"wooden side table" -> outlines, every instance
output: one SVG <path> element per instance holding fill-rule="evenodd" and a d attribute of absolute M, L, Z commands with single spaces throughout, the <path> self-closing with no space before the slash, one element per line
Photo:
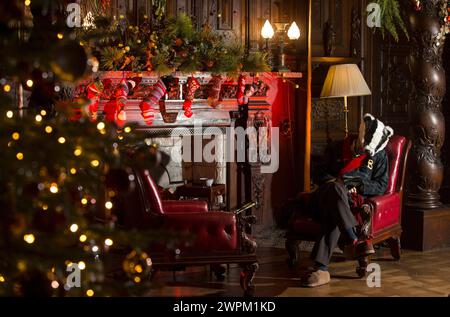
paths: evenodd
<path fill-rule="evenodd" d="M 198 198 L 206 200 L 210 209 L 213 210 L 223 208 L 225 205 L 225 203 L 219 204 L 217 202 L 217 197 L 223 196 L 223 202 L 227 201 L 226 200 L 226 184 L 214 184 L 210 187 L 202 185 L 192 184 L 185 184 L 185 185 L 177 187 L 176 192 L 178 199 L 182 198 Z"/>

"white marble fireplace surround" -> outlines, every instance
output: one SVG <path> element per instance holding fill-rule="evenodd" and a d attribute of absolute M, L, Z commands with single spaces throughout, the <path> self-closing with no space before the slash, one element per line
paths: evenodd
<path fill-rule="evenodd" d="M 164 188 L 174 187 L 182 184 L 185 182 L 199 182 L 201 178 L 213 179 L 215 184 L 227 184 L 227 166 L 225 154 L 226 152 L 226 136 L 224 128 L 217 130 L 223 133 L 214 137 L 210 140 L 200 140 L 204 145 L 208 142 L 215 142 L 215 148 L 216 160 L 212 162 L 200 161 L 202 162 L 186 161 L 182 161 L 183 141 L 184 138 L 190 138 L 190 142 L 193 146 L 195 137 L 203 137 L 194 133 L 182 136 L 163 136 L 151 133 L 147 136 L 150 142 L 158 144 L 161 157 L 161 166 L 154 171 L 154 176 L 157 180 L 158 185 Z"/>

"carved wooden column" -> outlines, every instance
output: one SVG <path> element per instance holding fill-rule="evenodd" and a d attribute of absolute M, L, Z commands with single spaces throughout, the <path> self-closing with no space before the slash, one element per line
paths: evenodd
<path fill-rule="evenodd" d="M 411 102 L 414 110 L 412 114 L 413 141 L 407 198 L 407 206 L 423 209 L 431 209 L 441 207 L 439 192 L 443 177 L 443 166 L 440 156 L 441 148 L 444 142 L 445 128 L 444 118 L 440 108 L 445 92 L 445 72 L 442 65 L 443 39 L 441 32 L 441 22 L 439 16 L 441 0 L 423 0 L 421 9 L 414 9 L 410 10 L 409 18 L 411 29 L 410 35 L 413 47 L 410 57 L 410 67 L 414 85 Z"/>
<path fill-rule="evenodd" d="M 446 209 L 440 201 L 439 191 L 443 178 L 443 165 L 441 161 L 441 149 L 444 141 L 445 129 L 444 117 L 441 111 L 441 105 L 445 92 L 445 72 L 442 65 L 442 55 L 444 43 L 444 37 L 441 28 L 440 10 L 443 0 L 421 0 L 419 5 L 415 6 L 416 1 L 407 1 L 409 6 L 408 16 L 410 27 L 410 36 L 412 47 L 410 58 L 410 68 L 414 86 L 411 96 L 411 109 L 412 137 L 413 145 L 410 157 L 406 198 L 405 227 L 405 239 L 408 245 L 416 249 L 427 249 L 445 245 L 450 241 L 443 241 L 441 231 L 450 230 L 450 213 L 445 213 Z M 441 226 L 448 222 L 447 228 Z M 432 213 L 436 216 L 431 219 Z M 450 235 L 444 233 L 450 239 Z"/>

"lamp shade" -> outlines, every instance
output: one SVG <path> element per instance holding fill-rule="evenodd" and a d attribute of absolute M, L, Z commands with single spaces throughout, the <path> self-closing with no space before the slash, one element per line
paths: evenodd
<path fill-rule="evenodd" d="M 341 64 L 331 66 L 329 70 L 323 87 L 321 93 L 321 98 L 345 97 L 356 96 L 370 95 L 371 92 L 361 72 L 356 64 Z"/>

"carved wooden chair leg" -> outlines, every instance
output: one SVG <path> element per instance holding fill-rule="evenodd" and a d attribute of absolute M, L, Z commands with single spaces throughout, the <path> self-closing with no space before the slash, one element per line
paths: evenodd
<path fill-rule="evenodd" d="M 388 239 L 388 243 L 390 248 L 391 254 L 395 260 L 400 260 L 401 254 L 401 245 L 400 238 L 397 236 L 395 236 Z"/>
<path fill-rule="evenodd" d="M 296 267 L 298 265 L 299 261 L 299 245 L 300 241 L 294 239 L 290 239 L 288 238 L 285 242 L 285 248 L 289 256 L 288 260 L 287 258 L 287 263 L 290 268 Z"/>
<path fill-rule="evenodd" d="M 368 257 L 363 257 L 358 259 L 358 265 L 356 269 L 356 272 L 359 277 L 362 278 L 366 276 L 366 269 L 368 265 L 370 262 L 370 258 Z"/>
<path fill-rule="evenodd" d="M 255 286 L 253 284 L 253 279 L 257 270 L 259 266 L 257 262 L 246 264 L 245 264 L 241 272 L 240 279 L 240 284 L 242 288 L 244 291 L 244 296 L 250 297 L 254 295 Z"/>

